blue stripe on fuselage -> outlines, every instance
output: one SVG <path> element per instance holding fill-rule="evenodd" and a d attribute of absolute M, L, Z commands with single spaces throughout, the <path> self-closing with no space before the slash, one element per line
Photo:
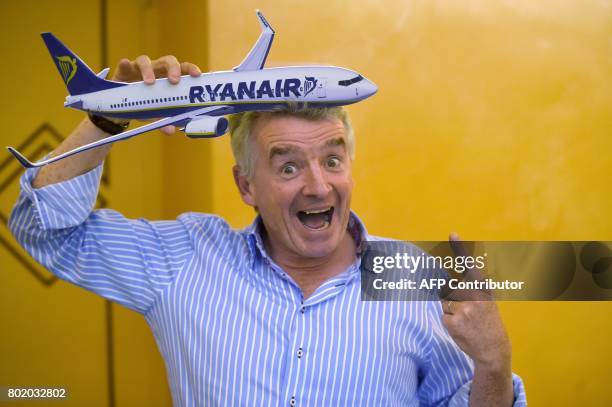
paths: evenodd
<path fill-rule="evenodd" d="M 211 104 L 197 104 L 199 105 L 187 106 L 183 105 L 156 109 L 157 108 L 149 108 L 141 110 L 134 110 L 127 112 L 103 111 L 91 110 L 92 113 L 103 115 L 108 117 L 145 120 L 146 119 L 169 117 L 200 109 L 207 106 L 215 106 Z M 224 108 L 212 112 L 205 115 L 214 116 L 221 116 L 246 111 L 251 111 L 258 110 L 263 111 L 279 109 L 285 107 L 288 102 L 255 103 L 246 103 L 228 104 L 220 103 L 217 105 Z M 296 102 L 299 108 L 305 104 L 310 105 L 330 107 L 348 104 L 345 102 L 335 102 Z"/>
<path fill-rule="evenodd" d="M 110 117 L 133 119 L 151 119 L 156 118 L 169 117 L 200 109 L 208 105 L 203 105 L 185 106 L 178 106 L 155 109 L 149 109 L 138 111 L 121 112 L 107 111 L 92 111 L 95 113 Z M 256 103 L 229 105 L 225 105 L 220 102 L 219 106 L 224 108 L 211 112 L 208 116 L 220 116 L 250 110 L 271 110 L 285 105 L 285 103 Z"/>

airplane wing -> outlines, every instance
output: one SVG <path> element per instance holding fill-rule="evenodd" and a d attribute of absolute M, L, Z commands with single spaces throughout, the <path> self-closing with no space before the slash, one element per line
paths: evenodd
<path fill-rule="evenodd" d="M 262 28 L 262 31 L 257 41 L 249 53 L 241 63 L 240 65 L 234 68 L 234 71 L 246 71 L 259 70 L 263 68 L 274 37 L 275 32 L 268 23 L 260 11 L 258 9 L 256 13 Z"/>
<path fill-rule="evenodd" d="M 41 167 L 79 153 L 85 151 L 111 143 L 127 139 L 146 132 L 170 125 L 176 124 L 180 122 L 187 122 L 197 116 L 208 115 L 216 111 L 226 108 L 226 105 L 218 105 L 214 106 L 209 106 L 198 109 L 171 117 L 166 118 L 144 125 L 140 127 L 117 134 L 85 145 L 53 157 L 35 163 L 30 161 L 19 152 L 12 147 L 6 147 L 25 168 Z"/>

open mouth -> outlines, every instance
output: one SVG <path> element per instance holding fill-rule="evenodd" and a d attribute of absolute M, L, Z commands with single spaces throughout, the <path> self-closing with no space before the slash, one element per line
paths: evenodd
<path fill-rule="evenodd" d="M 334 207 L 330 207 L 325 209 L 316 210 L 298 211 L 297 216 L 301 223 L 307 228 L 311 230 L 322 230 L 327 228 L 331 223 L 334 211 Z"/>

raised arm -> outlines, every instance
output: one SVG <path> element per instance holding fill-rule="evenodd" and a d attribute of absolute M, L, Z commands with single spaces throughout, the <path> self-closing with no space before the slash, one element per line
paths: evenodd
<path fill-rule="evenodd" d="M 187 225 L 180 219 L 176 221 L 151 222 L 143 219 L 134 220 L 123 217 L 120 213 L 110 210 L 93 210 L 97 195 L 103 160 L 109 149 L 105 146 L 76 155 L 41 168 L 29 168 L 21 178 L 21 193 L 10 217 L 9 227 L 20 244 L 42 265 L 60 278 L 75 284 L 144 314 L 173 280 L 193 249 Z M 172 83 L 179 83 L 181 72 L 199 76 L 199 70 L 195 65 L 187 63 L 179 64 L 174 57 L 164 57 L 153 61 L 143 55 L 134 61 L 123 60 L 119 63 L 113 79 L 123 81 L 143 80 L 153 86 L 156 77 L 168 75 Z M 52 154 L 58 154 L 80 145 L 108 136 L 87 118 L 76 129 Z"/>

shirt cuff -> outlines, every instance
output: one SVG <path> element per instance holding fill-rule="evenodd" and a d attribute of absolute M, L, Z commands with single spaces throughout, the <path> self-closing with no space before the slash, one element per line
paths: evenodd
<path fill-rule="evenodd" d="M 81 175 L 62 182 L 52 184 L 39 188 L 33 188 L 32 183 L 41 168 L 33 168 L 27 169 L 21 178 L 20 183 L 22 194 L 31 201 L 39 225 L 43 230 L 68 228 L 77 226 L 85 221 L 91 212 L 96 202 L 103 166 L 103 161 L 95 168 Z"/>
<path fill-rule="evenodd" d="M 464 384 L 453 396 L 448 405 L 450 407 L 462 407 L 469 406 L 469 399 L 472 381 Z M 521 378 L 517 375 L 513 373 L 513 378 L 514 400 L 513 407 L 526 407 L 527 405 L 525 388 Z"/>

